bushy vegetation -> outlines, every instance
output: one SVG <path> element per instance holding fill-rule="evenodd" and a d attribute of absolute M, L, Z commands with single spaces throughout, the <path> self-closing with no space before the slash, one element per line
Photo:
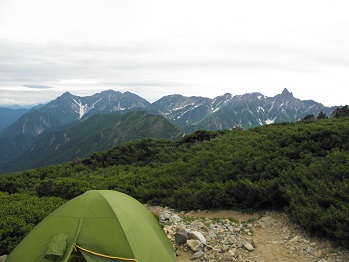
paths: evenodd
<path fill-rule="evenodd" d="M 349 245 L 349 118 L 316 120 L 268 125 L 248 130 L 214 131 L 197 131 L 176 142 L 162 139 L 150 139 L 134 140 L 115 147 L 107 151 L 93 154 L 90 158 L 77 160 L 69 163 L 0 176 L 0 191 L 4 192 L 2 196 L 2 210 L 9 210 L 0 214 L 4 217 L 10 216 L 9 212 L 17 212 L 17 218 L 31 226 L 23 226 L 22 231 L 12 230 L 12 223 L 2 223 L 0 244 L 1 252 L 9 252 L 28 231 L 57 205 L 90 189 L 108 189 L 121 191 L 132 196 L 141 202 L 169 206 L 180 209 L 204 209 L 223 208 L 246 209 L 286 209 L 292 220 L 310 232 L 322 236 L 333 238 Z M 39 206 L 27 204 L 27 208 L 32 208 L 31 213 L 35 220 L 27 222 L 27 211 L 19 212 L 23 201 L 41 202 Z M 11 198 L 23 198 L 20 203 L 14 202 Z"/>
<path fill-rule="evenodd" d="M 43 219 L 51 212 L 57 208 L 65 202 L 65 200 L 54 197 L 45 197 L 41 198 L 24 194 L 9 194 L 0 192 L 0 254 L 5 254 L 14 249 L 19 242 Z"/>

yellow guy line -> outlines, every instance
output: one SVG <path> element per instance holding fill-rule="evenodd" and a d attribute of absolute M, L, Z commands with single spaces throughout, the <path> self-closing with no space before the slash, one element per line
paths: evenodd
<path fill-rule="evenodd" d="M 129 258 L 125 258 L 110 256 L 105 255 L 91 251 L 81 247 L 75 244 L 75 247 L 82 250 L 83 251 L 84 251 L 88 253 L 90 253 L 94 255 L 102 257 L 111 259 L 115 259 L 125 261 L 130 261 L 139 262 L 135 259 Z"/>

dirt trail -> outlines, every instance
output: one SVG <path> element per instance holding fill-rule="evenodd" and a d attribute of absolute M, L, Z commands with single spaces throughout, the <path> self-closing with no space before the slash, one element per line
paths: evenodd
<path fill-rule="evenodd" d="M 251 221 L 253 225 L 252 230 L 253 234 L 249 237 L 256 249 L 251 252 L 241 249 L 242 255 L 238 260 L 221 260 L 205 258 L 204 257 L 194 260 L 189 259 L 194 255 L 192 251 L 177 250 L 177 262 L 194 261 L 233 261 L 256 262 L 349 262 L 349 255 L 348 251 L 344 250 L 330 242 L 326 240 L 311 237 L 306 234 L 295 225 L 289 221 L 285 214 L 273 212 L 259 213 L 250 214 L 226 210 L 224 211 L 208 211 L 190 212 L 186 213 L 182 212 L 178 214 L 181 217 L 190 219 L 201 218 L 217 219 L 234 218 L 240 222 Z"/>

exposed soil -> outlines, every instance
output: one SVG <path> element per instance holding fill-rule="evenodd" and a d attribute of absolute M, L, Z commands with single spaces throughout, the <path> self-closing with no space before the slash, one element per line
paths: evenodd
<path fill-rule="evenodd" d="M 349 261 L 349 252 L 334 244 L 327 240 L 312 237 L 306 234 L 290 221 L 284 213 L 271 212 L 259 213 L 255 213 L 251 214 L 228 210 L 221 210 L 219 211 L 193 211 L 186 213 L 183 212 L 177 213 L 182 218 L 191 220 L 197 218 L 221 219 L 232 218 L 242 223 L 245 221 L 252 221 L 253 226 L 251 230 L 252 234 L 249 238 L 255 248 L 252 252 L 242 249 L 239 250 L 241 256 L 237 259 L 225 260 L 227 259 L 220 260 L 201 257 L 200 259 L 190 260 L 194 253 L 189 249 L 177 249 L 177 262 L 194 261 L 234 261 L 257 262 L 345 262 Z M 158 214 L 164 208 L 156 207 L 150 207 L 151 211 Z"/>

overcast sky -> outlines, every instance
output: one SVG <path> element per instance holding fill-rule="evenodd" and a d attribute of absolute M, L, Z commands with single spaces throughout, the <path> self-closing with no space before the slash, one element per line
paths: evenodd
<path fill-rule="evenodd" d="M 108 89 L 124 92 L 129 91 L 137 94 L 151 102 L 170 94 L 194 95 L 212 98 L 227 93 L 238 95 L 253 92 L 259 92 L 267 96 L 274 96 L 286 88 L 301 100 L 311 99 L 329 106 L 349 104 L 349 1 L 327 0 L 294 0 L 290 1 L 270 0 L 147 0 L 0 0 L 0 104 L 31 104 L 51 101 L 67 90 L 75 95 L 85 96 Z"/>

